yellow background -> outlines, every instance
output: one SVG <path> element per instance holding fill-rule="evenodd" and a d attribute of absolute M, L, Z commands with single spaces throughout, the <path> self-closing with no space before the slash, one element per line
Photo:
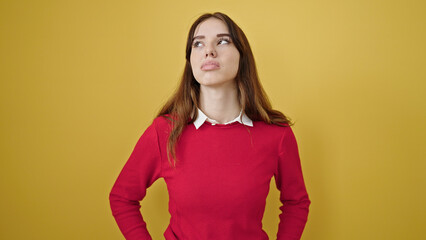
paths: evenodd
<path fill-rule="evenodd" d="M 381 1 L 377 0 L 339 1 L 234 1 L 113 1 L 109 0 L 49 1 L 1 1 L 0 6 L 0 48 L 1 156 L 0 239 L 123 239 L 109 209 L 108 193 L 138 139 L 173 90 L 183 70 L 185 39 L 191 23 L 203 12 L 223 11 L 236 21 L 246 33 L 254 52 L 260 77 L 274 107 L 289 115 L 296 123 L 294 128 L 299 144 L 305 178 L 312 205 L 303 239 L 327 240 L 392 239 L 423 239 L 426 219 L 425 202 L 426 72 L 426 36 L 425 1 Z M 141 205 L 153 239 L 161 239 L 169 219 L 167 208 L 168 197 L 163 180 L 154 183 Z M 264 219 L 264 228 L 274 240 L 278 222 L 278 192 L 272 184 Z"/>

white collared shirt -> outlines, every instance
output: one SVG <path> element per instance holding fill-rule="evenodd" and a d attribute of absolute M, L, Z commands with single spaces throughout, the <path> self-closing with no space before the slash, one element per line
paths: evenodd
<path fill-rule="evenodd" d="M 197 118 L 193 123 L 196 129 L 197 129 L 206 121 L 207 121 L 213 124 L 211 125 L 219 124 L 219 122 L 206 116 L 198 107 L 198 114 Z M 248 126 L 253 127 L 253 123 L 252 121 L 245 113 L 243 114 L 241 109 L 239 116 L 234 119 L 234 120 L 224 123 L 224 125 L 226 125 L 235 122 L 240 122 L 240 123 Z M 242 114 L 242 118 L 241 116 Z"/>

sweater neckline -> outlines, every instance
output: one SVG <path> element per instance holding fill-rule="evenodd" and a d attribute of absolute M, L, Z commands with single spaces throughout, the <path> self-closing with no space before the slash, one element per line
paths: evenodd
<path fill-rule="evenodd" d="M 239 126 L 243 126 L 244 125 L 239 122 L 233 122 L 228 124 L 224 124 L 212 123 L 208 121 L 205 121 L 204 124 L 210 127 L 217 128 L 231 128 Z"/>

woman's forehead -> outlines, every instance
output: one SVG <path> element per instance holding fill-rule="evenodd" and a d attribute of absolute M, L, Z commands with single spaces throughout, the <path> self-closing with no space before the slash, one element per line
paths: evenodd
<path fill-rule="evenodd" d="M 196 28 L 194 32 L 194 37 L 199 35 L 206 36 L 212 35 L 216 36 L 217 34 L 224 33 L 229 33 L 228 27 L 227 26 L 222 20 L 215 18 L 208 18 L 199 24 Z"/>

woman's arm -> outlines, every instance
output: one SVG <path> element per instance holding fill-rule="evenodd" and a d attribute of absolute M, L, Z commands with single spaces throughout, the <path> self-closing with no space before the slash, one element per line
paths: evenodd
<path fill-rule="evenodd" d="M 158 142 L 158 138 L 154 123 L 148 127 L 135 146 L 133 151 L 125 165 L 121 171 L 110 193 L 109 197 L 112 213 L 122 233 L 127 240 L 152 240 L 147 230 L 146 225 L 140 212 L 140 201 L 145 197 L 147 188 L 153 184 L 155 180 L 161 176 L 161 157 Z"/>
<path fill-rule="evenodd" d="M 280 200 L 283 204 L 280 208 L 281 210 L 279 227 L 277 235 L 277 240 L 296 240 L 300 239 L 306 223 L 309 210 L 310 202 L 306 189 L 302 173 L 297 144 L 295 137 L 290 127 L 286 127 L 283 137 L 280 144 L 280 151 L 277 170 L 275 175 L 276 185 L 280 192 Z"/>

